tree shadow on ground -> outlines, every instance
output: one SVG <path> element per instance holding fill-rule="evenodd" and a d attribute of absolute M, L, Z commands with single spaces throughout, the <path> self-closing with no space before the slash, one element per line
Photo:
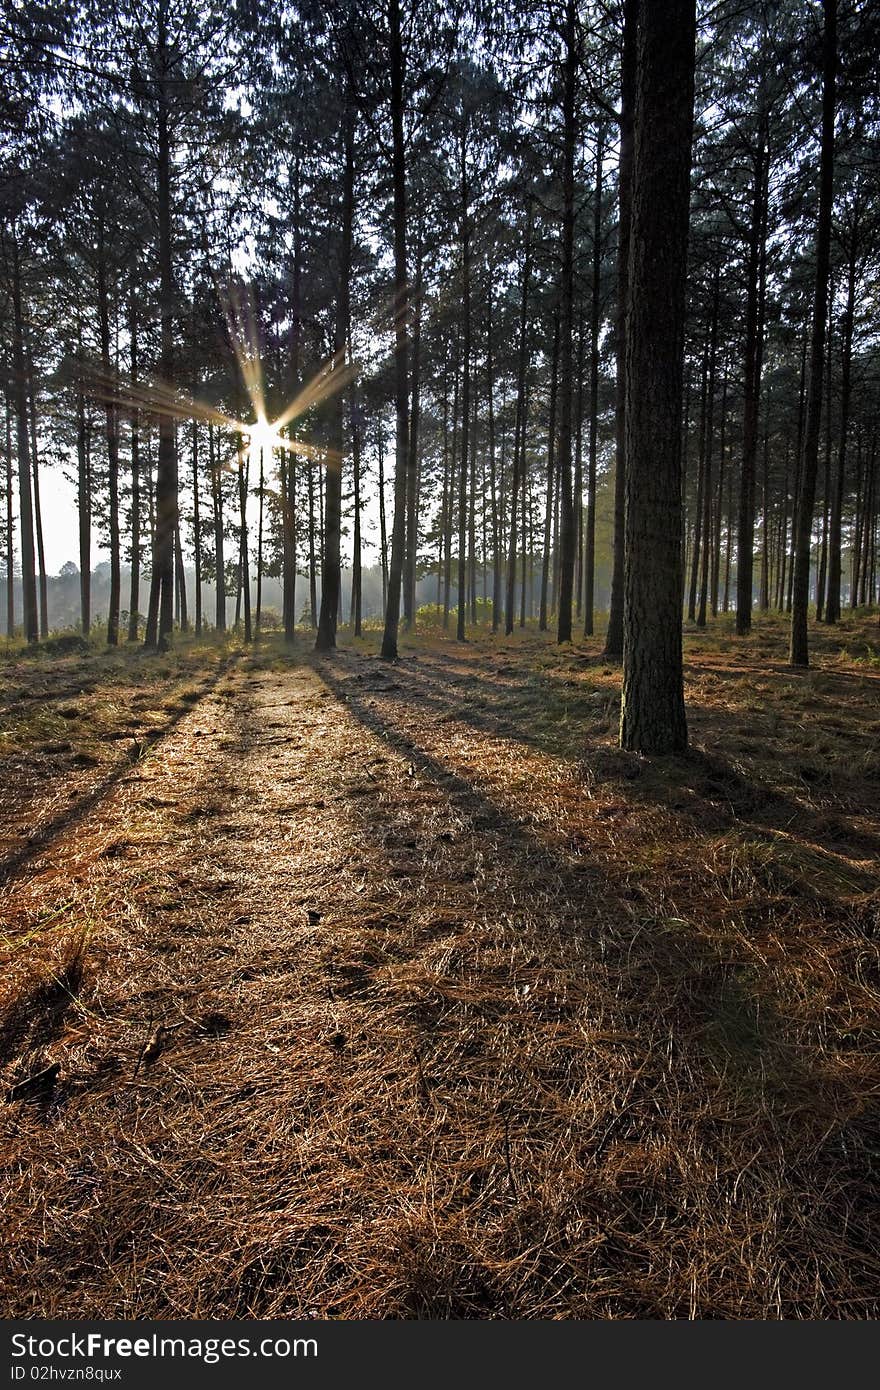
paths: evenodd
<path fill-rule="evenodd" d="M 178 701 L 170 718 L 160 727 L 146 730 L 120 760 L 86 792 L 73 803 L 32 830 L 23 846 L 0 858 L 0 889 L 7 887 L 14 878 L 47 851 L 58 838 L 76 828 L 115 788 L 132 770 L 144 753 L 158 748 L 175 730 L 183 718 L 197 708 L 199 703 L 213 691 L 237 657 L 233 656 L 221 663 L 199 687 L 196 698 L 189 697 Z"/>
<path fill-rule="evenodd" d="M 621 755 L 607 780 L 623 783 L 631 800 L 661 804 L 687 819 L 696 829 L 744 827 L 760 835 L 793 834 L 831 854 L 866 859 L 880 855 L 880 833 L 842 821 L 840 813 L 866 812 L 864 779 L 843 787 L 850 796 L 840 799 L 841 774 L 805 763 L 811 788 L 828 794 L 830 808 L 814 808 L 788 794 L 758 766 L 746 767 L 747 752 L 740 749 L 735 757 L 724 753 L 730 714 L 705 705 L 697 711 L 698 734 L 704 747 L 694 747 L 683 758 L 653 761 Z M 489 681 L 462 672 L 453 659 L 435 655 L 395 666 L 392 675 L 370 674 L 376 692 L 412 699 L 441 719 L 455 720 L 491 737 L 508 739 L 554 756 L 581 763 L 589 777 L 591 758 L 598 752 L 607 767 L 608 731 L 615 726 L 619 700 L 616 690 L 577 688 L 545 677 L 521 676 L 514 662 L 503 668 L 506 687 L 487 687 Z M 855 883 L 861 883 L 864 876 L 854 867 L 849 870 Z"/>
<path fill-rule="evenodd" d="M 583 1037 L 584 1067 L 600 1070 L 590 1083 L 614 1093 L 613 1111 L 596 1126 L 583 1119 L 576 1148 L 585 1183 L 607 1163 L 632 1163 L 628 1192 L 610 1201 L 608 1221 L 619 1219 L 637 1244 L 645 1223 L 661 1221 L 668 1235 L 688 1243 L 691 1219 L 684 1197 L 706 1163 L 704 1199 L 720 1212 L 743 1206 L 755 1221 L 787 1221 L 797 1212 L 804 1237 L 819 1244 L 844 1216 L 853 1273 L 865 1292 L 864 1256 L 871 1251 L 872 1185 L 864 1171 L 876 1144 L 876 1124 L 865 1115 L 856 1077 L 850 1082 L 829 1064 L 839 1040 L 796 1023 L 774 995 L 774 983 L 748 954 L 680 919 L 665 918 L 622 869 L 592 867 L 516 819 L 509 810 L 423 746 L 424 740 L 395 723 L 395 691 L 384 709 L 340 666 L 316 660 L 313 665 L 329 688 L 366 730 L 409 762 L 415 777 L 440 789 L 471 828 L 472 842 L 511 886 L 511 896 L 475 902 L 469 928 L 476 942 L 493 940 L 495 913 L 510 921 L 541 903 L 541 951 L 600 982 L 614 1005 L 607 1025 L 623 1046 L 628 1078 L 624 1086 L 612 1070 L 603 1084 L 604 1054 Z M 459 987 L 467 1000 L 472 976 L 452 956 L 446 964 L 442 991 L 428 987 L 407 1005 L 427 1050 L 450 1028 L 449 993 Z M 541 1132 L 541 1094 L 556 1084 L 566 1043 L 559 1056 L 523 1062 L 518 1087 L 506 1101 Z M 469 1004 L 486 1029 L 507 1011 L 512 1029 L 517 1027 L 516 978 L 499 966 L 494 1000 Z M 564 1037 L 583 1005 L 556 992 L 530 1005 L 545 1027 Z M 660 1176 L 642 1156 L 679 1143 L 678 1177 Z M 379 818 L 362 816 L 355 805 L 357 823 L 387 854 L 389 839 Z M 768 1169 L 746 1180 L 747 1196 L 736 1191 L 756 1153 L 768 1154 Z M 634 1255 L 607 1247 L 602 1262 L 618 1261 L 631 1273 Z M 793 1289 L 800 1277 L 804 1252 L 793 1254 L 786 1275 Z M 499 727 L 482 713 L 471 726 L 497 734 Z M 428 702 L 447 709 L 450 701 L 430 694 Z M 450 925 L 442 916 L 435 929 L 441 938 Z M 643 1314 L 657 1315 L 646 1294 Z"/>

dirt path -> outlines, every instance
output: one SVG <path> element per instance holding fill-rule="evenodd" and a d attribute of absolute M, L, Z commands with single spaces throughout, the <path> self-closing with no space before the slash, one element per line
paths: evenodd
<path fill-rule="evenodd" d="M 467 661 L 427 656 L 389 672 L 373 659 L 344 653 L 332 662 L 232 669 L 69 833 L 52 842 L 24 891 L 89 930 L 85 951 L 32 993 L 7 1039 L 6 1088 L 57 1063 L 44 1091 L 3 1106 L 6 1312 L 59 1317 L 749 1315 L 785 1313 L 779 1271 L 817 1311 L 845 1286 L 852 1316 L 867 1310 L 859 1289 L 860 1214 L 809 1273 L 797 1274 L 802 1247 L 837 1221 L 841 1184 L 817 1207 L 779 1129 L 768 1177 L 750 1188 L 743 1160 L 756 1135 L 738 1135 L 739 1106 L 775 1048 L 771 1017 L 739 1076 L 713 1066 L 692 1097 L 694 1058 L 719 1007 L 737 1013 L 737 974 L 703 945 L 648 947 L 641 893 L 591 858 L 591 848 L 557 812 L 578 772 L 532 745 L 492 707 L 497 688 L 474 689 Z M 617 790 L 590 792 L 608 837 L 628 811 Z M 768 1192 L 784 1175 L 788 1199 L 767 1229 Z"/>

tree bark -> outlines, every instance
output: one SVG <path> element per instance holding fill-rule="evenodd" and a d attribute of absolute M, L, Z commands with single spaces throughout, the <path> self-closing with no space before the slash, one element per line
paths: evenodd
<path fill-rule="evenodd" d="M 736 623 L 738 636 L 750 632 L 752 617 L 754 552 L 755 478 L 758 437 L 758 425 L 763 349 L 763 314 L 764 278 L 762 271 L 765 256 L 767 191 L 769 184 L 769 162 L 767 144 L 767 117 L 762 108 L 759 117 L 758 140 L 754 167 L 752 204 L 747 263 L 742 464 L 737 541 Z"/>
<path fill-rule="evenodd" d="M 820 433 L 832 214 L 837 50 L 837 0 L 825 0 L 824 7 L 822 128 L 820 152 L 819 205 L 816 241 L 816 260 L 809 382 L 807 399 L 804 447 L 796 516 L 792 596 L 792 614 L 789 659 L 793 667 L 808 667 L 808 618 L 811 541 Z"/>
<path fill-rule="evenodd" d="M 558 375 L 560 348 L 560 324 L 558 310 L 553 315 L 554 326 L 551 365 L 547 461 L 547 476 L 541 582 L 539 606 L 539 631 L 546 631 L 548 627 L 548 597 L 551 555 L 556 455 Z"/>
<path fill-rule="evenodd" d="M 575 559 L 575 523 L 572 490 L 572 435 L 574 356 L 574 299 L 575 151 L 577 136 L 577 79 L 578 75 L 577 10 L 576 0 L 566 0 L 564 25 L 563 98 L 563 122 L 562 225 L 561 234 L 559 436 L 560 496 L 560 579 L 557 624 L 557 639 L 560 644 L 572 641 L 572 605 Z"/>
<path fill-rule="evenodd" d="M 594 633 L 595 581 L 595 545 L 598 421 L 600 298 L 601 274 L 601 236 L 604 142 L 604 128 L 600 126 L 597 138 L 594 197 L 590 334 L 590 356 L 589 433 L 587 499 L 584 557 L 585 582 L 584 587 L 584 636 L 590 636 Z"/>
<path fill-rule="evenodd" d="M 172 155 L 168 88 L 173 60 L 169 46 L 167 0 L 160 0 L 158 28 L 157 57 L 159 94 L 157 120 L 157 240 L 160 310 L 160 375 L 166 386 L 171 386 L 174 378 L 174 291 L 172 225 Z M 155 497 L 156 521 L 153 548 L 150 603 L 145 640 L 146 647 L 166 648 L 173 630 L 174 582 L 174 538 L 178 525 L 178 487 L 175 428 L 173 418 L 164 412 L 159 418 L 159 434 Z"/>
<path fill-rule="evenodd" d="M 388 661 L 397 660 L 402 576 L 405 551 L 405 527 L 410 461 L 408 407 L 408 339 L 407 322 L 408 306 L 406 238 L 407 227 L 404 123 L 404 101 L 405 52 L 401 32 L 400 0 L 388 0 L 390 105 L 392 139 L 393 235 L 394 249 L 395 375 L 396 441 L 394 507 L 388 591 L 381 658 Z"/>
<path fill-rule="evenodd" d="M 840 427 L 837 468 L 831 500 L 829 531 L 829 557 L 827 601 L 825 607 L 825 622 L 831 625 L 840 620 L 841 612 L 841 534 L 852 385 L 852 352 L 856 285 L 859 242 L 859 210 L 857 205 L 853 210 L 847 273 L 847 295 L 842 327 L 840 414 Z"/>
<path fill-rule="evenodd" d="M 19 517 L 21 540 L 21 560 L 24 634 L 28 643 L 35 643 L 39 640 L 33 518 L 32 483 L 27 401 L 27 378 L 24 347 L 24 324 L 19 247 L 16 232 L 12 233 L 13 264 L 12 289 L 13 320 L 12 325 L 13 387 L 16 419 L 19 486 Z"/>
<path fill-rule="evenodd" d="M 505 602 L 505 635 L 511 635 L 515 621 L 515 590 L 518 534 L 517 529 L 517 511 L 519 503 L 520 477 L 520 445 L 525 433 L 526 366 L 528 357 L 527 328 L 528 299 L 530 286 L 532 251 L 531 241 L 532 225 L 532 209 L 529 205 L 524 243 L 521 292 L 517 376 L 516 414 L 513 446 L 510 500 L 510 525 L 508 535 L 508 559 Z"/>
<path fill-rule="evenodd" d="M 695 55 L 695 0 L 668 0 L 664 6 L 645 5 L 639 16 L 626 365 L 627 379 L 624 652 L 620 740 L 622 748 L 647 754 L 665 754 L 683 750 L 688 742 L 683 687 L 681 614 L 682 600 L 681 428 L 686 278 Z"/>
<path fill-rule="evenodd" d="M 130 433 L 131 475 L 131 552 L 129 610 L 127 641 L 136 642 L 139 634 L 138 623 L 140 596 L 140 559 L 141 539 L 140 516 L 140 441 L 139 414 L 136 408 L 132 407 L 129 421 Z M 137 305 L 134 284 L 132 280 L 129 305 L 130 375 L 134 396 L 136 392 L 139 370 Z"/>
<path fill-rule="evenodd" d="M 330 446 L 327 457 L 323 540 L 321 605 L 315 646 L 318 651 L 326 652 L 335 649 L 341 591 L 340 553 L 342 488 L 342 464 L 344 452 L 344 392 L 337 391 L 332 402 Z M 352 103 L 347 95 L 343 113 L 341 134 L 343 174 L 340 244 L 338 257 L 336 315 L 334 339 L 334 370 L 343 368 L 350 335 L 350 279 L 353 231 L 354 179 L 354 120 Z"/>

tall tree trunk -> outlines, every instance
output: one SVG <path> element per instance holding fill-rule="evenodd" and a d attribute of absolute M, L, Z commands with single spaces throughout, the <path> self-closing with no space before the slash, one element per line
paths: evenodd
<path fill-rule="evenodd" d="M 99 337 L 102 370 L 105 386 L 105 431 L 108 461 L 110 580 L 107 626 L 107 642 L 110 647 L 118 645 L 121 598 L 120 526 L 119 521 L 119 416 L 111 388 L 112 372 L 109 292 L 107 274 L 107 246 L 105 225 L 102 216 L 98 221 L 97 237 L 98 245 L 97 277 Z"/>
<path fill-rule="evenodd" d="M 532 231 L 532 210 L 529 204 L 524 244 L 521 291 L 518 354 L 516 412 L 513 447 L 510 498 L 510 525 L 508 535 L 508 559 L 505 602 L 505 634 L 512 633 L 515 620 L 515 588 L 518 548 L 517 514 L 520 486 L 520 444 L 525 435 L 525 414 L 526 370 L 528 355 L 527 332 L 527 319 L 532 257 L 531 235 Z M 522 456 L 524 461 L 525 451 L 523 441 Z"/>
<path fill-rule="evenodd" d="M 769 543 L 768 539 L 769 519 L 769 422 L 765 422 L 762 456 L 762 489 L 761 494 L 762 504 L 761 549 L 761 565 L 759 595 L 759 607 L 761 612 L 766 612 L 769 608 Z M 770 404 L 768 398 L 768 413 Z"/>
<path fill-rule="evenodd" d="M 195 582 L 195 631 L 197 636 L 201 635 L 203 623 L 202 604 L 202 575 L 201 528 L 199 485 L 199 477 L 198 422 L 193 420 L 192 449 L 192 478 L 194 509 L 193 514 L 193 535 Z"/>
<path fill-rule="evenodd" d="M 335 649 L 341 593 L 340 554 L 342 489 L 342 465 L 344 450 L 344 393 L 338 390 L 332 402 L 330 446 L 327 457 L 322 565 L 322 595 L 315 650 L 326 652 Z M 353 229 L 354 183 L 354 120 L 352 102 L 347 98 L 343 114 L 341 135 L 343 171 L 342 216 L 338 257 L 336 315 L 334 339 L 334 370 L 342 370 L 350 337 L 350 281 Z"/>
<path fill-rule="evenodd" d="M 418 461 L 420 409 L 420 382 L 421 350 L 420 346 L 422 279 L 422 218 L 420 213 L 416 237 L 413 324 L 411 343 L 411 406 L 410 413 L 407 476 L 407 514 L 405 552 L 404 617 L 406 626 L 410 628 L 414 625 L 416 612 L 416 584 L 419 530 L 419 474 Z"/>
<path fill-rule="evenodd" d="M 720 296 L 720 267 L 716 265 L 713 274 L 712 300 L 704 450 L 704 489 L 703 542 L 699 609 L 696 620 L 698 627 L 706 627 L 709 590 L 710 556 L 712 551 L 713 487 L 714 408 L 717 365 L 718 328 Z"/>
<path fill-rule="evenodd" d="M 309 459 L 307 467 L 308 483 L 308 540 L 309 562 L 309 625 L 314 630 L 317 626 L 317 616 L 318 612 L 317 597 L 317 573 L 315 519 L 314 470 L 313 460 Z"/>
<path fill-rule="evenodd" d="M 5 548 L 6 570 L 6 634 L 10 639 L 14 634 L 15 626 L 14 579 L 14 552 L 13 477 L 12 410 L 8 386 L 9 382 L 8 358 L 4 358 L 5 444 L 5 458 L 6 544 Z"/>
<path fill-rule="evenodd" d="M 177 579 L 178 621 L 181 632 L 188 632 L 189 628 L 185 567 L 182 548 L 182 539 L 179 526 L 177 527 L 174 538 L 176 575 Z"/>
<path fill-rule="evenodd" d="M 822 622 L 826 587 L 828 555 L 831 485 L 831 467 L 833 450 L 832 399 L 833 355 L 830 349 L 833 333 L 834 276 L 829 278 L 829 291 L 827 329 L 829 349 L 826 353 L 825 376 L 825 429 L 823 470 L 821 539 L 816 581 L 816 621 Z"/>
<path fill-rule="evenodd" d="M 557 624 L 558 643 L 570 642 L 572 637 L 572 607 L 575 553 L 575 523 L 572 490 L 572 433 L 574 357 L 574 298 L 575 152 L 577 137 L 577 89 L 578 69 L 577 0 L 565 0 L 562 120 L 562 143 L 563 147 L 560 312 L 559 460 L 560 470 L 560 579 Z"/>
<path fill-rule="evenodd" d="M 552 531 L 556 461 L 558 378 L 560 347 L 560 322 L 558 308 L 553 315 L 554 330 L 551 363 L 551 375 L 547 455 L 547 475 L 541 583 L 539 607 L 539 631 L 546 631 L 548 627 L 548 596 L 552 541 Z"/>
<path fill-rule="evenodd" d="M 34 367 L 30 347 L 27 351 L 27 365 L 29 385 L 29 406 L 34 508 L 34 518 L 37 558 L 39 598 L 39 619 L 40 635 L 44 640 L 49 634 L 48 609 L 48 591 L 41 503 L 35 377 Z"/>
<path fill-rule="evenodd" d="M 755 477 L 758 437 L 758 426 L 763 350 L 763 282 L 762 267 L 765 256 L 766 201 L 769 184 L 768 130 L 764 93 L 762 88 L 758 128 L 758 142 L 754 160 L 752 203 L 747 262 L 742 463 L 737 542 L 736 631 L 740 636 L 750 632 L 752 619 L 755 509 Z"/>
<path fill-rule="evenodd" d="M 258 516 L 257 568 L 256 589 L 255 626 L 255 636 L 259 638 L 261 626 L 262 610 L 263 552 L 265 481 L 264 452 L 261 447 L 259 458 L 259 493 Z"/>
<path fill-rule="evenodd" d="M 350 417 L 353 463 L 353 541 L 350 619 L 355 638 L 362 635 L 362 570 L 361 501 L 362 479 L 361 450 L 361 425 L 356 387 L 353 382 L 350 394 Z M 351 344 L 349 339 L 349 355 L 351 358 Z"/>
<path fill-rule="evenodd" d="M 81 627 L 84 636 L 88 636 L 91 628 L 91 521 L 92 499 L 90 455 L 84 392 L 80 365 L 76 389 L 77 435 L 77 499 L 80 573 L 80 605 Z"/>
<path fill-rule="evenodd" d="M 837 56 L 837 0 L 825 0 L 824 9 L 822 129 L 820 150 L 819 203 L 816 242 L 816 262 L 809 380 L 803 456 L 796 514 L 794 568 L 792 586 L 792 616 L 789 659 L 792 667 L 808 666 L 808 619 L 811 541 L 821 418 L 828 282 L 830 270 L 830 250 L 833 189 L 835 100 Z"/>
<path fill-rule="evenodd" d="M 385 498 L 384 456 L 384 434 L 382 428 L 381 417 L 377 417 L 377 444 L 380 538 L 380 558 L 382 585 L 382 594 L 383 616 L 387 605 L 388 581 L 388 541 Z"/>
<path fill-rule="evenodd" d="M 601 234 L 604 148 L 604 129 L 600 124 L 597 141 L 594 194 L 593 241 L 590 329 L 590 353 L 589 442 L 585 547 L 584 622 L 584 636 L 591 636 L 594 631 L 595 583 L 595 543 L 598 423 L 599 354 L 601 263 Z"/>
<path fill-rule="evenodd" d="M 218 631 L 226 632 L 226 586 L 224 540 L 224 526 L 221 465 L 219 451 L 215 445 L 213 425 L 209 420 L 208 430 L 209 464 L 212 482 L 212 494 L 214 521 L 215 555 L 215 623 Z"/>
<path fill-rule="evenodd" d="M 237 600 L 236 627 L 240 617 L 240 604 L 243 603 L 244 617 L 244 639 L 246 643 L 251 643 L 253 635 L 252 631 L 247 513 L 247 500 L 249 488 L 249 460 L 246 456 L 243 442 L 239 436 L 238 448 L 239 527 L 240 531 L 239 556 L 239 596 Z"/>
<path fill-rule="evenodd" d="M 688 742 L 683 687 L 681 615 L 682 597 L 681 430 L 686 276 L 695 54 L 695 0 L 667 0 L 666 5 L 644 5 L 639 21 L 627 338 L 626 543 L 623 681 L 620 739 L 623 748 L 649 755 L 682 751 Z"/>
<path fill-rule="evenodd" d="M 492 632 L 497 632 L 500 622 L 501 596 L 501 555 L 502 539 L 501 534 L 496 469 L 495 444 L 494 369 L 492 325 L 492 282 L 490 278 L 487 312 L 487 383 L 488 439 L 493 569 L 492 592 Z"/>
<path fill-rule="evenodd" d="M 471 354 L 470 238 L 471 232 L 468 205 L 469 190 L 467 176 L 467 116 L 462 121 L 459 144 L 459 229 L 461 253 L 462 297 L 462 424 L 459 466 L 458 527 L 458 566 L 457 641 L 464 641 L 466 636 L 466 561 L 470 432 L 471 382 L 470 376 Z"/>
<path fill-rule="evenodd" d="M 700 401 L 697 486 L 694 513 L 693 537 L 690 562 L 690 580 L 688 594 L 687 617 L 690 622 L 696 622 L 696 608 L 699 561 L 703 544 L 703 525 L 705 482 L 706 434 L 708 379 L 709 340 L 707 335 L 702 357 Z"/>
<path fill-rule="evenodd" d="M 852 384 L 852 353 L 855 297 L 859 243 L 860 210 L 857 204 L 853 209 L 847 272 L 847 295 L 842 327 L 840 411 L 840 426 L 837 467 L 831 499 L 829 534 L 829 557 L 828 590 L 824 621 L 830 625 L 840 620 L 841 612 L 841 531 Z M 830 432 L 830 412 L 828 426 Z"/>
<path fill-rule="evenodd" d="M 131 470 L 131 553 L 129 611 L 127 639 L 131 642 L 137 641 L 139 633 L 138 621 L 140 598 L 141 529 L 140 524 L 140 441 L 139 414 L 136 408 L 132 407 L 129 421 L 130 435 Z M 137 394 L 137 385 L 139 372 L 137 303 L 134 278 L 132 278 L 129 302 L 130 373 L 133 397 Z"/>
<path fill-rule="evenodd" d="M 21 539 L 21 559 L 24 633 L 28 643 L 36 643 L 39 638 L 35 562 L 31 467 L 27 401 L 27 377 L 24 347 L 24 322 L 19 249 L 16 230 L 11 237 L 13 257 L 12 295 L 13 318 L 12 327 L 13 384 L 16 420 L 19 485 L 19 516 Z"/>
<path fill-rule="evenodd" d="M 158 114 L 157 119 L 157 254 L 159 273 L 160 325 L 160 375 L 165 385 L 171 387 L 174 379 L 174 295 L 172 217 L 172 153 L 168 91 L 176 61 L 168 37 L 168 0 L 159 0 L 157 67 Z M 178 525 L 178 488 L 175 427 L 173 417 L 163 413 L 159 418 L 158 457 L 155 490 L 156 519 L 152 566 L 150 603 L 145 640 L 145 646 L 166 648 L 173 629 L 174 579 L 174 538 Z"/>
<path fill-rule="evenodd" d="M 288 457 L 282 453 L 281 468 L 281 495 L 283 562 L 283 614 L 285 641 L 289 643 L 294 640 L 296 624 L 296 456 L 292 453 Z M 292 176 L 293 210 L 293 253 L 291 307 L 291 355 L 290 372 L 291 394 L 294 399 L 300 389 L 301 297 L 302 254 L 301 203 L 301 182 L 300 161 L 298 153 L 294 160 Z M 291 421 L 290 434 L 294 437 L 295 429 Z"/>
<path fill-rule="evenodd" d="M 390 108 L 392 135 L 393 238 L 394 245 L 395 379 L 396 435 L 394 510 L 387 603 L 381 655 L 384 660 L 397 660 L 402 575 L 404 562 L 406 507 L 410 466 L 408 406 L 408 337 L 407 326 L 408 304 L 406 238 L 407 220 L 404 121 L 404 102 L 405 53 L 401 31 L 400 0 L 388 0 Z"/>
<path fill-rule="evenodd" d="M 722 513 L 724 500 L 726 457 L 726 425 L 727 409 L 728 369 L 725 361 L 721 392 L 719 444 L 719 471 L 714 520 L 712 556 L 711 597 L 711 613 L 713 617 L 717 616 L 719 609 L 719 591 L 721 556 Z"/>
<path fill-rule="evenodd" d="M 623 653 L 625 482 L 626 357 L 626 311 L 628 296 L 628 266 L 632 192 L 633 118 L 635 96 L 636 48 L 639 0 L 624 0 L 621 69 L 621 94 L 618 187 L 617 308 L 615 328 L 616 388 L 615 421 L 615 465 L 612 568 L 608 626 L 603 656 L 610 661 L 621 661 Z"/>

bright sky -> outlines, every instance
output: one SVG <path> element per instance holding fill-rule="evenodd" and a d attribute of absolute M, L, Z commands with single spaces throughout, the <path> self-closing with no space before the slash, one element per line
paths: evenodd
<path fill-rule="evenodd" d="M 40 471 L 41 501 L 46 564 L 47 574 L 55 575 L 68 560 L 79 566 L 78 539 L 78 518 L 75 484 L 66 478 L 60 468 L 49 469 L 44 465 Z M 109 557 L 101 547 L 97 534 L 93 527 L 92 538 L 92 567 Z"/>

